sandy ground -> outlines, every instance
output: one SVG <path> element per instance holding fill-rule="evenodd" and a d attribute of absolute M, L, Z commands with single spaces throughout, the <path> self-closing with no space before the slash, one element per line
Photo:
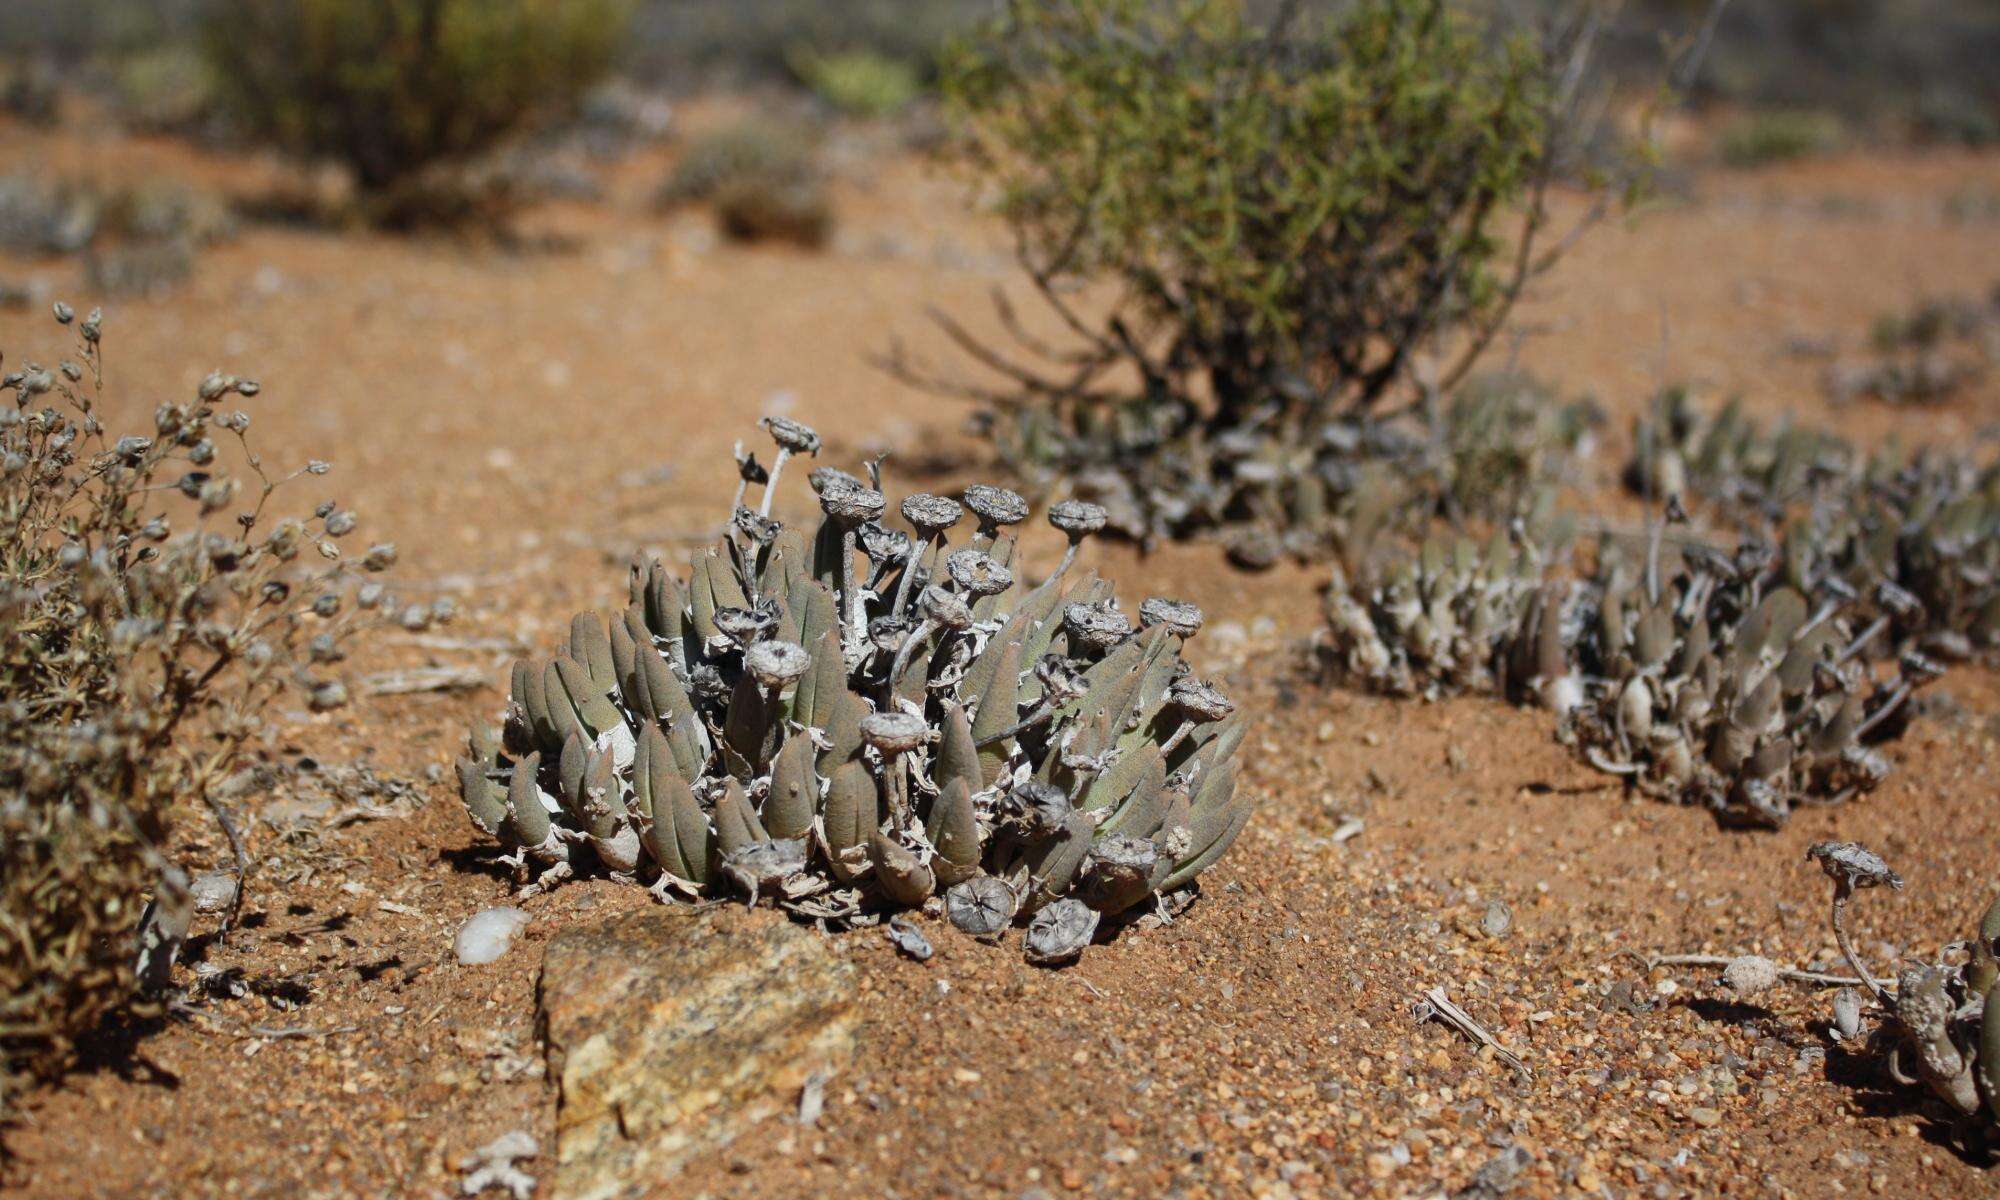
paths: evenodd
<path fill-rule="evenodd" d="M 1880 967 L 1962 935 L 1995 892 L 2000 675 L 1960 670 L 1936 690 L 1953 698 L 1891 749 L 1897 775 L 1864 803 L 1802 813 L 1780 834 L 1722 833 L 1701 813 L 1631 800 L 1553 743 L 1543 716 L 1481 701 L 1399 705 L 1320 686 L 1298 668 L 1318 607 L 1313 571 L 1237 575 L 1201 546 L 1139 557 L 1111 546 L 1093 553 L 1128 598 L 1183 594 L 1212 615 L 1195 655 L 1263 718 L 1243 752 L 1261 814 L 1180 921 L 1094 949 L 1077 968 L 1048 973 L 935 926 L 936 959 L 913 965 L 868 932 L 836 940 L 861 968 L 866 1016 L 857 1062 L 832 1084 L 818 1129 L 772 1121 L 658 1190 L 673 1196 L 1430 1195 L 1460 1187 L 1509 1146 L 1527 1152 L 1518 1195 L 1988 1196 L 1995 1184 L 1908 1095 L 1892 1095 L 1825 1033 L 1826 996 L 1784 989 L 1741 1004 L 1699 969 L 1647 972 L 1620 952 L 1759 952 L 1787 962 L 1832 962 L 1823 881 L 1802 854 L 1822 837 L 1859 838 L 1886 854 L 1911 885 L 1858 905 L 1862 945 Z M 867 362 L 899 336 L 933 357 L 948 353 L 921 315 L 934 302 L 985 328 L 985 293 L 1013 282 L 999 231 L 964 214 L 960 187 L 902 156 L 867 160 L 840 189 L 841 236 L 826 254 L 720 245 L 697 216 L 653 216 L 642 204 L 662 162 L 645 154 L 613 170 L 604 203 L 548 206 L 528 222 L 563 246 L 536 251 L 258 226 L 202 256 L 193 282 L 166 298 L 110 303 L 107 339 L 115 409 L 137 419 L 217 366 L 261 379 L 256 429 L 270 458 L 332 458 L 334 495 L 363 514 L 366 535 L 399 542 L 408 595 L 454 594 L 466 611 L 454 635 L 545 648 L 576 609 L 619 602 L 625 555 L 644 545 L 679 554 L 723 514 L 732 443 L 775 409 L 819 426 L 837 463 L 885 446 L 912 462 L 964 455 L 963 408 L 901 387 Z M 508 897 L 439 773 L 471 719 L 498 711 L 501 693 L 369 700 L 333 717 L 297 718 L 273 763 L 367 764 L 418 789 L 379 820 L 306 806 L 303 829 L 256 834 L 267 861 L 245 930 L 196 952 L 223 997 L 141 1039 L 115 1035 L 8 1135 L 7 1189 L 23 1196 L 350 1196 L 455 1194 L 459 1155 L 512 1128 L 549 1140 L 555 1097 L 538 1061 L 534 994 L 540 944 L 569 920 L 648 903 L 638 889 L 585 881 L 533 900 L 524 944 L 491 968 L 452 966 L 449 935 L 464 916 Z M 1762 412 L 1832 419 L 1856 436 L 1961 441 L 2000 417 L 1992 382 L 1945 410 L 1830 409 L 1819 385 L 1826 362 L 1785 353 L 1793 340 L 1837 335 L 1853 349 L 1876 314 L 1932 292 L 1982 292 L 2000 278 L 2000 218 L 1953 219 L 1951 197 L 2000 195 L 2000 157 L 1832 161 L 1754 174 L 1700 175 L 1685 198 L 1596 236 L 1525 306 L 1520 360 L 1616 414 L 1594 471 L 1615 471 L 1627 417 L 1659 381 L 1691 377 Z M 167 173 L 232 190 L 258 187 L 271 169 L 100 133 L 51 139 L 0 125 L 0 157 L 119 177 Z M 356 673 L 427 664 L 487 667 L 498 686 L 506 650 L 437 650 L 393 635 L 355 664 Z M 1439 986 L 1526 1061 L 1521 1074 L 1412 1010 Z M 43 313 L 0 312 L 0 346 L 11 359 L 62 351 Z M 0 260 L 0 278 L 39 278 L 86 307 L 73 264 Z M 1492 901 L 1508 905 L 1515 928 L 1493 939 L 1479 925 Z M 263 805 L 321 794 L 291 778 Z"/>

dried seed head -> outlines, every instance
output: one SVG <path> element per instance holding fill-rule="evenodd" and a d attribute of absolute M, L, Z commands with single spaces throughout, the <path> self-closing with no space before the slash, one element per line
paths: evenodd
<path fill-rule="evenodd" d="M 1236 710 L 1233 702 L 1210 684 L 1189 676 L 1173 681 L 1168 690 L 1168 701 L 1196 721 L 1211 722 L 1223 720 Z"/>
<path fill-rule="evenodd" d="M 781 523 L 775 520 L 766 519 L 754 510 L 746 506 L 738 506 L 733 517 L 733 526 L 757 546 L 768 546 L 773 542 L 782 528 Z"/>
<path fill-rule="evenodd" d="M 871 522 L 860 527 L 858 540 L 863 552 L 871 561 L 886 567 L 906 561 L 910 558 L 912 542 L 906 533 L 883 526 L 876 522 Z"/>
<path fill-rule="evenodd" d="M 958 587 L 977 597 L 996 595 L 1007 590 L 1014 583 L 1011 571 L 997 560 L 977 549 L 960 549 L 947 557 L 946 566 L 947 574 Z"/>
<path fill-rule="evenodd" d="M 713 618 L 716 629 L 739 645 L 747 647 L 760 638 L 767 636 L 775 628 L 777 621 L 775 613 L 730 606 L 716 609 Z"/>
<path fill-rule="evenodd" d="M 1030 923 L 1024 942 L 1024 954 L 1029 963 L 1042 966 L 1062 965 L 1078 958 L 1091 941 L 1099 921 L 1099 914 L 1078 900 L 1065 898 L 1049 905 L 1038 912 Z"/>
<path fill-rule="evenodd" d="M 816 455 L 821 447 L 821 440 L 814 430 L 798 422 L 779 416 L 766 416 L 758 422 L 780 447 L 797 454 Z"/>
<path fill-rule="evenodd" d="M 962 631 L 970 627 L 973 620 L 971 609 L 956 595 L 936 585 L 924 587 L 918 598 L 918 611 L 926 619 L 951 630 Z"/>
<path fill-rule="evenodd" d="M 1172 633 L 1183 638 L 1191 638 L 1202 628 L 1205 618 L 1203 611 L 1195 604 L 1161 597 L 1154 597 L 1143 601 L 1138 612 L 1142 626 L 1164 626 Z"/>
<path fill-rule="evenodd" d="M 964 503 L 978 518 L 981 531 L 989 534 L 999 527 L 1018 524 L 1029 516 L 1029 508 L 1024 498 L 1011 490 L 982 484 L 967 486 L 963 494 Z"/>
<path fill-rule="evenodd" d="M 1018 899 L 1013 891 L 1004 881 L 989 875 L 976 875 L 948 889 L 945 894 L 946 916 L 956 928 L 975 938 L 993 938 L 1003 932 L 1012 921 L 1018 909 Z"/>
<path fill-rule="evenodd" d="M 744 666 L 762 686 L 773 691 L 780 690 L 801 677 L 811 667 L 812 655 L 802 646 L 789 641 L 767 640 L 752 645 L 744 654 Z"/>
<path fill-rule="evenodd" d="M 1073 542 L 1079 542 L 1083 539 L 1102 530 L 1107 522 L 1108 514 L 1104 507 L 1090 502 L 1072 499 L 1055 503 L 1049 510 L 1047 519 L 1052 526 L 1061 531 Z"/>
<path fill-rule="evenodd" d="M 928 739 L 929 729 L 924 719 L 914 714 L 898 710 L 872 713 L 860 721 L 860 730 L 863 740 L 886 756 L 895 756 L 918 748 Z"/>
<path fill-rule="evenodd" d="M 871 619 L 868 625 L 869 640 L 878 649 L 892 656 L 899 649 L 913 627 L 913 623 L 908 618 L 885 614 Z"/>
<path fill-rule="evenodd" d="M 1818 862 L 1826 874 L 1845 890 L 1855 890 L 1886 885 L 1893 890 L 1901 890 L 1903 881 L 1880 856 L 1857 843 L 1849 842 L 1820 842 L 1808 847 L 1807 856 Z"/>
<path fill-rule="evenodd" d="M 877 520 L 885 512 L 886 500 L 881 493 L 849 478 L 830 482 L 820 492 L 821 507 L 828 517 L 845 528 L 857 528 L 865 523 Z"/>
<path fill-rule="evenodd" d="M 809 484 L 816 494 L 823 496 L 829 488 L 867 487 L 862 480 L 840 469 L 829 466 L 821 466 L 811 471 L 808 476 Z"/>
<path fill-rule="evenodd" d="M 949 529 L 962 519 L 964 508 L 952 498 L 923 493 L 908 496 L 900 506 L 901 513 L 909 523 L 923 534 L 934 535 Z"/>
<path fill-rule="evenodd" d="M 1128 618 L 1112 603 L 1108 601 L 1100 604 L 1075 603 L 1067 605 L 1064 611 L 1064 629 L 1075 642 L 1099 651 L 1107 650 L 1116 645 L 1131 633 L 1132 627 Z"/>
<path fill-rule="evenodd" d="M 1040 841 L 1061 832 L 1072 809 L 1067 794 L 1060 788 L 1046 782 L 1031 779 L 1016 785 L 999 798 L 997 809 L 1000 822 L 1029 842 Z"/>

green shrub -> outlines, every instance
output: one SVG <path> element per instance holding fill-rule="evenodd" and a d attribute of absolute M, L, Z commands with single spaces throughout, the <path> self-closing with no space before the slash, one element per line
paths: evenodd
<path fill-rule="evenodd" d="M 781 239 L 815 247 L 825 242 L 833 227 L 833 212 L 809 127 L 755 116 L 705 134 L 690 146 L 658 193 L 657 202 L 664 209 L 692 203 L 710 204 L 724 233 L 740 240 Z"/>
<path fill-rule="evenodd" d="M 141 131 L 183 133 L 198 129 L 214 111 L 215 86 L 209 65 L 194 48 L 176 42 L 126 56 L 115 64 L 115 88 L 120 113 L 127 124 Z"/>
<path fill-rule="evenodd" d="M 865 49 L 827 53 L 801 49 L 790 58 L 795 74 L 823 101 L 837 111 L 853 116 L 879 118 L 893 115 L 909 107 L 920 96 L 923 86 L 920 74 L 911 63 Z"/>
<path fill-rule="evenodd" d="M 340 706 L 347 693 L 331 672 L 359 620 L 345 587 L 352 570 L 334 542 L 354 529 L 355 517 L 329 501 L 304 516 L 278 516 L 268 502 L 284 482 L 328 470 L 316 461 L 275 480 L 244 439 L 251 418 L 229 407 L 258 393 L 252 381 L 212 374 L 188 401 L 162 403 L 147 435 L 115 437 L 100 424 L 104 401 L 101 317 L 94 312 L 80 322 L 60 304 L 56 316 L 80 335 L 76 357 L 48 367 L 24 363 L 0 379 L 0 727 L 0 1099 L 26 1077 L 61 1067 L 71 1042 L 133 997 L 142 909 L 150 891 L 159 917 L 150 927 L 154 967 L 168 965 L 191 911 L 184 875 L 167 857 L 177 823 L 190 807 L 205 804 L 236 844 L 215 790 L 262 735 L 274 702 L 291 693 L 316 712 Z M 369 570 L 389 565 L 394 547 L 379 546 L 358 562 Z"/>
<path fill-rule="evenodd" d="M 1524 283 L 1550 261 L 1534 244 L 1547 225 L 1546 189 L 1577 144 L 1561 71 L 1589 48 L 1575 27 L 1501 38 L 1438 0 L 1362 0 L 1321 21 L 1293 14 L 1282 29 L 1257 25 L 1229 0 L 1015 0 L 994 24 L 947 56 L 943 86 L 965 160 L 996 191 L 1032 284 L 1075 339 L 1062 347 L 1021 336 L 1025 362 L 976 342 L 948 321 L 952 336 L 1010 382 L 998 389 L 957 386 L 903 360 L 904 375 L 987 401 L 986 423 L 1004 447 L 1029 447 L 1028 469 L 1082 478 L 1117 512 L 1127 497 L 1145 512 L 1146 535 L 1186 533 L 1255 507 L 1233 465 L 1307 455 L 1335 417 L 1370 410 L 1409 381 L 1414 363 L 1458 335 L 1444 378 L 1447 393 L 1497 331 Z M 1114 280 L 1118 298 L 1108 316 L 1089 315 L 1071 297 L 1088 280 Z"/>
<path fill-rule="evenodd" d="M 349 165 L 375 217 L 389 224 L 422 216 L 425 207 L 400 202 L 435 181 L 437 168 L 476 156 L 541 115 L 569 107 L 606 71 L 621 43 L 627 0 L 213 0 L 203 24 L 204 42 L 226 109 L 251 132 L 300 155 L 335 158 Z"/>
<path fill-rule="evenodd" d="M 1773 111 L 1746 116 L 1724 129 L 1719 148 L 1722 159 L 1729 167 L 1752 168 L 1828 154 L 1840 148 L 1844 135 L 1840 122 L 1828 114 L 1806 111 Z"/>

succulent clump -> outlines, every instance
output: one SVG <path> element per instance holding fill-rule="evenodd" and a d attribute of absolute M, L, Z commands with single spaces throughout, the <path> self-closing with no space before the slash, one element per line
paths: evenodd
<path fill-rule="evenodd" d="M 1901 731 L 1913 691 L 1938 673 L 1921 655 L 1905 654 L 1884 674 L 1865 655 L 1868 639 L 1836 592 L 1807 579 L 1802 591 L 1775 562 L 1758 565 L 1754 548 L 1732 560 L 1709 554 L 1669 554 L 1656 545 L 1647 568 L 1608 564 L 1579 595 L 1580 619 L 1571 654 L 1586 682 L 1582 702 L 1566 714 L 1559 735 L 1599 768 L 1626 776 L 1647 794 L 1704 804 L 1727 823 L 1777 827 L 1803 798 L 1835 803 L 1878 786 L 1889 774 L 1889 761 L 1872 745 Z"/>
<path fill-rule="evenodd" d="M 1580 580 L 1557 578 L 1546 550 L 1498 535 L 1483 554 L 1462 538 L 1453 549 L 1434 541 L 1418 556 L 1355 584 L 1338 570 L 1325 602 L 1328 626 L 1323 656 L 1336 673 L 1385 694 L 1435 696 L 1457 692 L 1496 693 L 1545 707 L 1558 716 L 1557 736 L 1587 761 L 1652 796 L 1706 806 L 1725 823 L 1776 827 L 1802 799 L 1836 803 L 1880 785 L 1891 766 L 1875 745 L 1905 730 L 1916 690 L 1939 675 L 1940 665 L 1914 648 L 1896 652 L 1868 592 L 1851 585 L 1830 559 L 1780 553 L 1767 543 L 1748 539 L 1730 556 L 1660 525 L 1637 550 L 1615 537 L 1599 542 L 1594 573 Z"/>
<path fill-rule="evenodd" d="M 1435 698 L 1447 694 L 1495 691 L 1510 675 L 1510 657 L 1542 580 L 1541 557 L 1533 544 L 1514 545 L 1503 532 L 1482 551 L 1468 538 L 1428 541 L 1419 555 L 1384 569 L 1370 570 L 1368 581 L 1357 585 L 1337 568 L 1324 605 L 1330 632 L 1325 657 L 1336 672 L 1384 695 Z"/>
<path fill-rule="evenodd" d="M 1031 920 L 1030 958 L 1051 964 L 1074 958 L 1104 919 L 1188 886 L 1239 834 L 1251 811 L 1232 762 L 1245 722 L 1224 695 L 1190 676 L 1180 649 L 1203 623 L 1196 606 L 1149 600 L 1136 624 L 1119 609 L 1110 583 L 1075 565 L 1074 546 L 1101 522 L 1087 506 L 1058 507 L 1049 520 L 1071 542 L 1058 570 L 1033 587 L 1020 581 L 1016 528 L 1030 516 L 1026 501 L 1005 489 L 975 484 L 960 499 L 918 494 L 891 508 L 878 484 L 824 466 L 811 473 L 823 516 L 812 530 L 780 524 L 768 538 L 746 536 L 739 521 L 681 577 L 656 560 L 633 567 L 628 608 L 608 622 L 589 612 L 574 619 L 567 646 L 545 660 L 517 662 L 501 730 L 476 729 L 459 768 L 464 802 L 476 827 L 501 842 L 530 892 L 586 870 L 645 880 L 659 898 L 732 895 L 835 923 L 873 923 L 886 911 L 931 906 L 979 938 Z M 772 424 L 780 455 L 762 482 L 766 515 L 787 455 L 818 450 L 810 429 Z M 892 511 L 909 523 L 908 533 L 880 523 Z"/>
<path fill-rule="evenodd" d="M 1813 578 L 1868 632 L 1876 655 L 1912 650 L 1948 663 L 2000 647 L 2000 461 L 1932 449 L 1910 454 L 1891 446 L 1869 454 L 1816 427 L 1787 424 L 1766 432 L 1732 403 L 1710 414 L 1694 404 L 1684 389 L 1669 389 L 1634 426 L 1635 453 L 1624 474 L 1633 491 L 1715 516 L 1761 541 L 1773 527 L 1793 586 Z"/>

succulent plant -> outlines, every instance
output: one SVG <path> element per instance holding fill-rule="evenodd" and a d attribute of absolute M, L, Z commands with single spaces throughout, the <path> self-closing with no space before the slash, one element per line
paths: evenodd
<path fill-rule="evenodd" d="M 735 520 L 719 543 L 696 553 L 685 577 L 654 561 L 633 567 L 629 608 L 608 622 L 589 612 L 574 618 L 567 646 L 545 660 L 517 662 L 501 732 L 476 729 L 458 771 L 473 824 L 502 843 L 532 892 L 582 870 L 649 879 L 655 895 L 763 897 L 804 916 L 845 923 L 875 921 L 884 910 L 936 905 L 958 926 L 982 937 L 1048 913 L 1029 938 L 1036 961 L 1062 961 L 1088 941 L 1097 921 L 1187 885 L 1226 850 L 1250 816 L 1232 761 L 1245 720 L 1218 691 L 1190 675 L 1180 650 L 1203 622 L 1195 606 L 1158 598 L 1141 605 L 1136 623 L 1117 607 L 1110 584 L 1075 564 L 1075 545 L 1102 525 L 1103 511 L 1085 503 L 1058 504 L 1048 515 L 1072 550 L 1049 577 L 1033 587 L 1017 581 L 1015 529 L 1030 513 L 1021 496 L 976 484 L 959 499 L 919 494 L 897 506 L 910 532 L 887 528 L 881 484 L 824 466 L 810 473 L 823 515 L 813 532 L 782 525 L 769 514 L 786 459 L 819 450 L 812 430 L 775 419 L 766 423 L 780 450 L 768 473 L 746 455 Z M 760 511 L 741 504 L 750 481 L 766 488 Z"/>
<path fill-rule="evenodd" d="M 1331 633 L 1326 654 L 1336 671 L 1386 695 L 1434 698 L 1447 694 L 1498 691 L 1510 677 L 1515 647 L 1542 584 L 1542 558 L 1531 542 L 1517 544 L 1502 531 L 1482 551 L 1468 538 L 1429 541 L 1418 555 L 1372 575 L 1370 582 L 1357 586 L 1338 566 L 1324 600 Z"/>
<path fill-rule="evenodd" d="M 1625 776 L 1647 793 L 1706 805 L 1727 823 L 1777 827 L 1803 798 L 1835 803 L 1876 786 L 1889 774 L 1888 761 L 1869 746 L 1900 731 L 1913 690 L 1937 675 L 1936 665 L 1914 653 L 1904 654 L 1886 677 L 1870 668 L 1845 595 L 1823 586 L 1801 590 L 1786 582 L 1787 566 L 1765 547 L 1748 542 L 1732 559 L 1696 545 L 1668 552 L 1657 529 L 1642 566 L 1629 567 L 1608 550 L 1602 554 L 1598 578 L 1580 591 L 1573 657 L 1583 679 L 1582 702 L 1565 713 L 1559 735 L 1599 768 Z"/>
<path fill-rule="evenodd" d="M 1731 403 L 1712 416 L 1699 412 L 1683 389 L 1664 392 L 1651 413 L 1634 427 L 1635 456 L 1625 471 L 1628 486 L 1639 493 L 1696 510 L 1707 507 L 1760 543 L 1780 531 L 1786 582 L 1813 595 L 1840 599 L 1868 636 L 1870 656 L 1889 657 L 1910 649 L 1947 662 L 2000 646 L 2000 463 L 1932 449 L 1909 456 L 1891 446 L 1866 456 L 1830 433 L 1789 424 L 1767 434 Z"/>
<path fill-rule="evenodd" d="M 1958 1122 L 1963 1140 L 1991 1143 L 1994 1123 L 2000 1122 L 2000 987 L 2000 899 L 1985 910 L 1972 939 L 1948 949 L 1935 963 L 1912 965 L 1900 973 L 1892 990 L 1873 977 L 1852 946 L 1844 919 L 1845 909 L 1857 891 L 1881 886 L 1900 891 L 1904 882 L 1878 855 L 1855 843 L 1817 843 L 1807 852 L 1834 882 L 1832 924 L 1844 957 L 1885 1016 L 1867 1040 L 1897 1085 L 1926 1088 Z M 1862 997 L 1845 987 L 1834 997 L 1834 1026 L 1845 1039 L 1860 1038 L 1863 1028 Z"/>

